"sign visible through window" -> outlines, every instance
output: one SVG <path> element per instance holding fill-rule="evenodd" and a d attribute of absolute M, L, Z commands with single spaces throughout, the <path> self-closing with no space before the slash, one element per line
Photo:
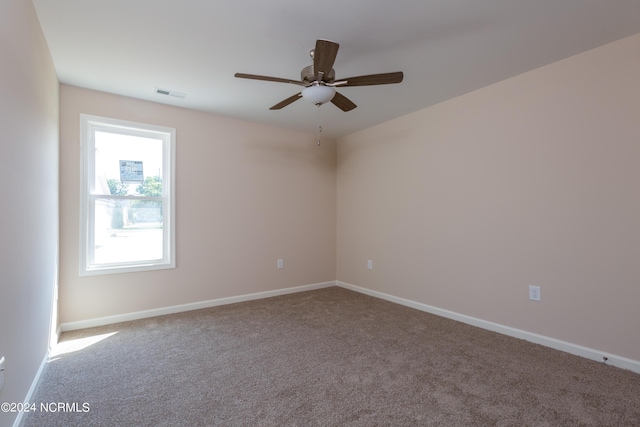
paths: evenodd
<path fill-rule="evenodd" d="M 139 183 L 144 181 L 143 166 L 143 162 L 141 161 L 120 160 L 120 181 L 127 184 L 134 183 Z"/>

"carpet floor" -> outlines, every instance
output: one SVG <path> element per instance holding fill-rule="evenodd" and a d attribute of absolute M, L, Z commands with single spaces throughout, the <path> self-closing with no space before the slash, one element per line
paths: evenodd
<path fill-rule="evenodd" d="M 336 287 L 64 333 L 42 377 L 33 399 L 37 404 L 64 403 L 52 411 L 40 410 L 26 414 L 23 426 L 449 426 L 640 426 L 640 375 L 617 368 Z"/>

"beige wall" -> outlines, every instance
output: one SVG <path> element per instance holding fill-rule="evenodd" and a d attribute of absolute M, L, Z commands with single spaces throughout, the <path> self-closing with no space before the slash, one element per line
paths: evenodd
<path fill-rule="evenodd" d="M 78 321 L 222 298 L 312 284 L 335 280 L 336 212 L 336 157 L 335 140 L 325 140 L 318 148 L 313 135 L 230 119 L 209 114 L 61 85 L 61 129 L 60 314 L 62 323 Z M 79 113 L 95 115 L 176 128 L 176 217 L 177 269 L 83 277 L 78 276 L 79 188 Z M 278 270 L 275 265 L 278 258 L 284 259 L 284 269 Z"/>
<path fill-rule="evenodd" d="M 57 275 L 58 223 L 58 140 L 59 83 L 31 1 L 15 0 L 3 0 L 0 4 L 0 151 L 0 181 L 2 185 L 2 197 L 0 214 L 0 355 L 5 357 L 4 387 L 0 391 L 0 402 L 23 402 L 48 349 L 53 295 Z M 0 426 L 11 425 L 17 414 L 0 412 Z"/>
<path fill-rule="evenodd" d="M 634 359 L 640 361 L 640 308 L 640 94 L 640 35 L 636 35 L 354 134 L 338 140 L 337 280 L 451 311 Z M 542 302 L 528 301 L 528 285 L 541 286 Z M 366 270 L 367 259 L 373 259 L 374 270 Z"/>

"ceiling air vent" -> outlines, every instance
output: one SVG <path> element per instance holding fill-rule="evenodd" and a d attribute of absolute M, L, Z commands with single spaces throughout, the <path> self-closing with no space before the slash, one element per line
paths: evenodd
<path fill-rule="evenodd" d="M 155 93 L 162 95 L 175 97 L 178 98 L 185 98 L 187 94 L 183 93 L 169 90 L 157 88 L 155 88 Z"/>

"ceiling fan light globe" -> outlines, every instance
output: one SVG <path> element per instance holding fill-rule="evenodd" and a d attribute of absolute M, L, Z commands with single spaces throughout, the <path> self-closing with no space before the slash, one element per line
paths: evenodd
<path fill-rule="evenodd" d="M 314 85 L 304 88 L 301 92 L 303 97 L 309 100 L 316 105 L 321 105 L 332 100 L 336 92 L 334 88 L 326 86 L 318 85 Z"/>

